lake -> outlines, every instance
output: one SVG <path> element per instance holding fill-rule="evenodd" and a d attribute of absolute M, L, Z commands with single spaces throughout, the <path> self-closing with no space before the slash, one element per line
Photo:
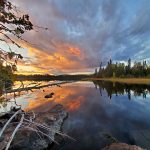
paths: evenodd
<path fill-rule="evenodd" d="M 16 105 L 21 105 L 22 109 L 29 110 L 35 109 L 35 111 L 45 111 L 49 108 L 58 103 L 64 106 L 68 113 L 68 117 L 65 121 L 63 127 L 63 132 L 75 139 L 75 141 L 67 138 L 63 139 L 60 139 L 60 145 L 53 145 L 52 149 L 70 150 L 81 150 L 88 149 L 99 150 L 104 147 L 110 142 L 106 135 L 110 136 L 121 142 L 124 142 L 129 144 L 133 144 L 143 147 L 141 148 L 149 149 L 150 145 L 150 92 L 150 85 L 121 84 L 101 81 L 88 82 L 77 82 L 65 84 L 60 87 L 54 87 L 46 88 L 43 90 L 34 90 L 34 92 L 24 93 L 19 97 L 16 98 L 16 104 L 13 99 L 9 103 L 5 104 L 1 103 L 1 107 L 0 110 L 1 112 L 9 110 L 11 106 Z M 53 98 L 47 99 L 44 98 L 45 95 L 50 93 L 54 92 Z"/>

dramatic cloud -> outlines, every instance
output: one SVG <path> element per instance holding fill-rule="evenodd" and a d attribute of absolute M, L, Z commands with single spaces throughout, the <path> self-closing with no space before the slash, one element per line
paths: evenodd
<path fill-rule="evenodd" d="M 42 71 L 43 68 L 46 73 L 55 73 L 53 74 L 76 72 L 76 71 L 81 72 L 91 71 L 93 67 L 98 67 L 100 61 L 107 62 L 111 57 L 113 60 L 120 61 L 127 60 L 129 57 L 134 60 L 150 59 L 150 36 L 149 38 L 150 30 L 150 0 L 125 0 L 127 1 L 119 0 L 41 0 L 13 0 L 12 2 L 18 6 L 23 12 L 27 12 L 30 16 L 32 22 L 36 25 L 49 28 L 47 31 L 37 28 L 33 31 L 24 35 L 24 38 L 34 44 L 27 47 L 27 50 L 30 51 L 30 66 L 37 68 Z M 28 62 L 25 66 L 29 66 Z"/>

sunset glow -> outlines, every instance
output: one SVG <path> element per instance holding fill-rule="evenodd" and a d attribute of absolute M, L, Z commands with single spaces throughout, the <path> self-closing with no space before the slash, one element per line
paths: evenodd
<path fill-rule="evenodd" d="M 150 8 L 146 0 L 142 1 L 136 1 L 136 6 L 133 1 L 115 1 L 115 4 L 112 0 L 101 1 L 97 0 L 85 2 L 85 0 L 77 0 L 73 1 L 65 0 L 57 1 L 49 0 L 37 0 L 35 5 L 35 0 L 26 1 L 16 0 L 11 0 L 11 2 L 24 12 L 29 14 L 31 21 L 35 26 L 33 30 L 24 34 L 22 38 L 28 41 L 28 43 L 14 39 L 25 49 L 19 49 L 13 46 L 11 46 L 14 50 L 20 53 L 24 56 L 24 60 L 19 63 L 17 74 L 54 74 L 79 73 L 85 72 L 89 73 L 93 72 L 95 68 L 99 67 L 101 60 L 105 66 L 110 58 L 118 62 L 127 61 L 129 57 L 133 60 L 149 60 L 150 57 L 149 52 L 149 43 L 150 39 L 148 38 L 149 24 L 149 16 Z M 30 7 L 33 3 L 35 7 Z M 40 8 L 41 12 L 36 8 Z M 43 30 L 44 26 L 47 30 Z"/>

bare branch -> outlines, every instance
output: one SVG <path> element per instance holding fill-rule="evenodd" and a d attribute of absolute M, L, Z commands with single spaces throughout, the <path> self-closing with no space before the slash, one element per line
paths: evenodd
<path fill-rule="evenodd" d="M 13 119 L 14 118 L 16 118 L 14 117 L 22 111 L 23 110 L 18 110 L 18 111 L 14 113 L 12 117 L 9 119 L 0 132 L 0 137 L 1 137 L 6 128 Z"/>
<path fill-rule="evenodd" d="M 19 123 L 12 134 L 8 143 L 5 150 L 8 150 L 13 139 L 16 133 L 22 124 L 24 119 L 24 115 L 23 113 L 21 119 Z"/>

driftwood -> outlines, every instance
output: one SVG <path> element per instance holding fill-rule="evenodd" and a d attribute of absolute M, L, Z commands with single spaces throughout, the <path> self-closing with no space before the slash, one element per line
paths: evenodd
<path fill-rule="evenodd" d="M 25 113 L 25 112 L 20 110 L 15 113 L 10 117 L 1 130 L 0 145 L 1 149 L 9 150 L 14 149 L 32 150 L 34 149 L 38 150 L 42 150 L 46 148 L 55 141 L 56 144 L 60 144 L 55 140 L 55 134 L 73 139 L 60 131 L 64 120 L 67 116 L 67 114 L 63 107 L 63 106 L 58 104 L 50 109 L 49 111 L 36 114 L 32 111 L 32 112 Z M 15 119 L 13 118 L 17 118 L 17 120 Z"/>
<path fill-rule="evenodd" d="M 9 119 L 1 130 L 0 133 L 0 139 L 4 131 L 9 124 L 13 119 L 13 117 L 14 119 L 16 115 L 22 111 L 20 110 L 18 110 L 18 111 L 14 113 L 10 119 Z"/>
<path fill-rule="evenodd" d="M 8 142 L 6 147 L 5 150 L 8 150 L 10 146 L 10 145 L 12 142 L 12 141 L 14 138 L 17 132 L 23 123 L 24 118 L 24 114 L 23 113 L 21 119 L 19 123 L 13 132 L 9 140 L 9 142 Z"/>
<path fill-rule="evenodd" d="M 69 82 L 62 82 L 58 83 L 54 83 L 43 85 L 37 85 L 29 87 L 25 87 L 16 89 L 9 90 L 5 90 L 4 93 L 12 93 L 26 91 L 32 91 L 34 89 L 39 89 L 52 86 L 59 86 L 60 88 L 60 85 L 67 83 L 71 83 Z"/>

